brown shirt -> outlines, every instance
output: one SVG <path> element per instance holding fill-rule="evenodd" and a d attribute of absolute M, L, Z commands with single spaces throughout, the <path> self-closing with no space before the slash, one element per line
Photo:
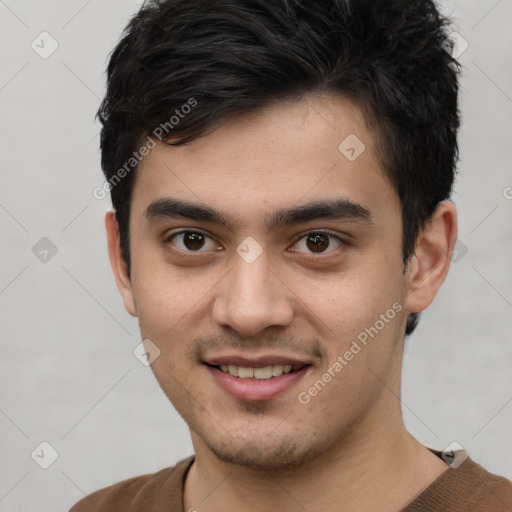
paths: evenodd
<path fill-rule="evenodd" d="M 502 477 L 490 473 L 468 458 L 458 468 L 449 468 L 442 474 L 401 512 L 512 512 L 512 482 Z M 194 460 L 194 455 L 179 462 L 175 467 L 166 468 L 156 473 L 143 475 L 125 480 L 90 494 L 74 505 L 69 512 L 185 512 L 183 506 L 183 487 L 187 472 Z M 431 449 L 438 457 L 442 453 Z"/>

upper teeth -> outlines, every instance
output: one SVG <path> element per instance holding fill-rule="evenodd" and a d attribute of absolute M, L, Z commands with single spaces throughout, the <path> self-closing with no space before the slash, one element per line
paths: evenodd
<path fill-rule="evenodd" d="M 245 379 L 251 378 L 258 379 L 269 379 L 273 377 L 277 377 L 285 373 L 289 373 L 292 369 L 292 365 L 280 365 L 268 366 L 261 368 L 244 367 L 232 365 L 221 365 L 220 367 L 223 372 L 228 373 L 233 376 Z"/>

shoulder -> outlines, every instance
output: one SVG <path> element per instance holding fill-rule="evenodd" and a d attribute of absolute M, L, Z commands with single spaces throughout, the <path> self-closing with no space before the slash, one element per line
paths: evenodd
<path fill-rule="evenodd" d="M 417 512 L 427 510 L 434 512 L 512 512 L 512 482 L 501 476 L 491 473 L 468 457 L 459 466 L 450 467 L 435 480 L 430 486 L 405 508 L 403 512 Z"/>
<path fill-rule="evenodd" d="M 469 458 L 463 466 L 467 475 L 465 482 L 468 486 L 467 491 L 472 500 L 468 503 L 472 510 L 493 511 L 493 512 L 504 511 L 508 512 L 512 510 L 512 482 L 504 477 L 491 473 Z"/>
<path fill-rule="evenodd" d="M 182 504 L 182 485 L 184 476 L 194 460 L 193 455 L 177 463 L 176 466 L 165 468 L 155 473 L 146 474 L 127 479 L 96 491 L 84 497 L 71 508 L 68 512 L 134 512 L 154 510 L 181 510 Z"/>

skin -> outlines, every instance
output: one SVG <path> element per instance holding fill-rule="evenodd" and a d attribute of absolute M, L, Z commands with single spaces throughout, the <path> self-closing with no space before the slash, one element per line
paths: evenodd
<path fill-rule="evenodd" d="M 448 467 L 410 435 L 404 427 L 399 397 L 405 326 L 408 313 L 422 311 L 432 302 L 448 271 L 457 232 L 455 205 L 442 201 L 417 239 L 417 248 L 404 271 L 401 248 L 402 230 L 400 202 L 375 153 L 375 134 L 370 132 L 360 111 L 344 98 L 314 95 L 299 101 L 282 102 L 250 114 L 232 118 L 209 134 L 185 146 L 171 147 L 159 143 L 137 170 L 131 205 L 130 226 L 131 273 L 127 269 L 120 252 L 118 227 L 112 211 L 105 216 L 111 265 L 127 311 L 139 319 L 142 338 L 151 340 L 161 352 L 151 366 L 160 386 L 190 427 L 196 458 L 185 483 L 184 506 L 202 512 L 239 510 L 241 502 L 247 511 L 399 511 Z M 295 386 L 272 399 L 260 401 L 235 399 L 218 386 L 197 354 L 212 356 L 228 353 L 296 355 L 313 364 Z M 267 231 L 263 218 L 271 212 L 313 200 L 346 199 L 367 209 L 372 219 L 316 219 Z M 168 197 L 177 198 L 223 211 L 232 227 L 190 219 L 150 218 L 144 213 L 153 201 Z M 402 308 L 306 405 L 298 400 L 298 393 L 307 391 L 347 351 L 360 334 L 396 304 Z M 352 163 L 337 148 L 349 134 L 355 134 L 367 147 Z M 235 250 L 250 235 L 263 248 L 260 256 L 249 264 Z M 322 230 L 339 236 L 344 243 L 328 237 L 324 252 L 314 252 L 305 234 Z M 169 237 L 181 228 L 207 233 L 203 246 L 186 245 L 184 236 Z"/>

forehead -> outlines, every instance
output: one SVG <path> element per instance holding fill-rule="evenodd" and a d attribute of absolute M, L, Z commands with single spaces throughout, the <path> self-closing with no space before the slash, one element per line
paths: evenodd
<path fill-rule="evenodd" d="M 268 212 L 312 202 L 342 197 L 371 210 L 396 209 L 399 204 L 396 194 L 386 178 L 383 168 L 376 155 L 376 137 L 368 128 L 364 116 L 353 103 L 338 97 L 313 96 L 297 101 L 282 102 L 254 112 L 231 118 L 214 131 L 184 146 L 169 146 L 159 142 L 137 169 L 132 197 L 132 212 L 142 216 L 151 203 L 166 197 L 176 197 L 223 211 L 228 221 L 241 225 L 249 221 L 253 224 L 256 217 L 268 226 Z"/>

